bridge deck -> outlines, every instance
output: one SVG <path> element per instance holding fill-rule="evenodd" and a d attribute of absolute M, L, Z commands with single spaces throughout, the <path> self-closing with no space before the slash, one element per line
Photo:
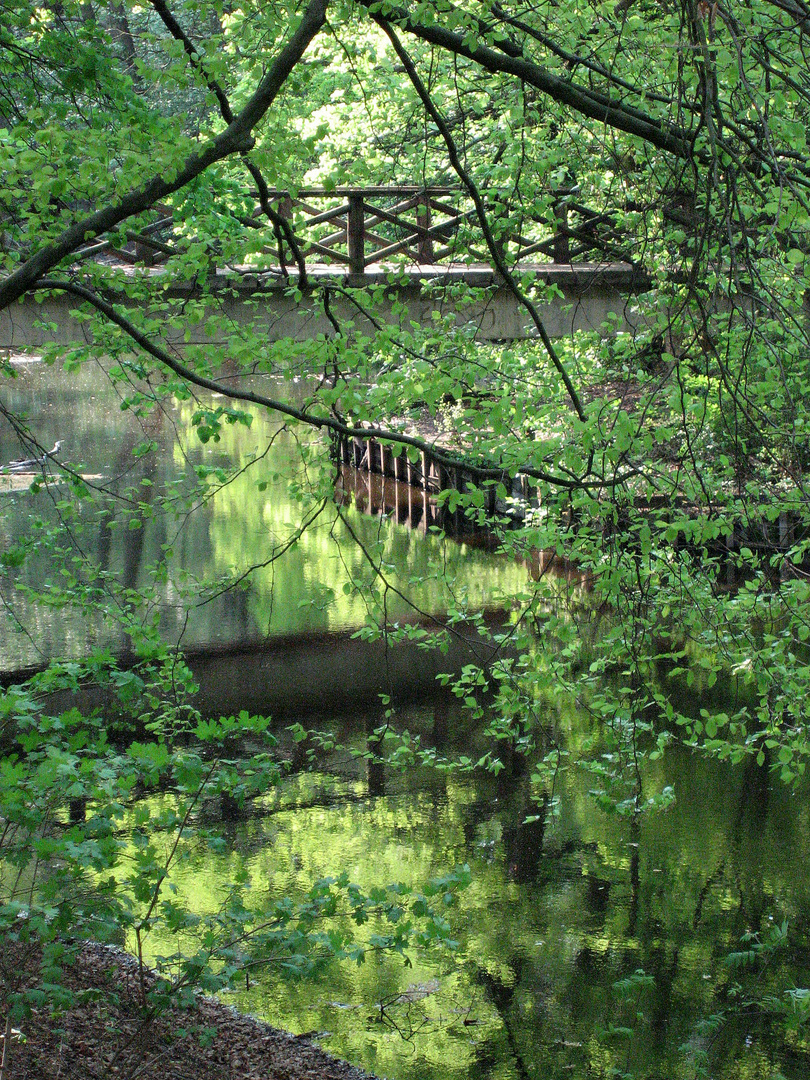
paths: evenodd
<path fill-rule="evenodd" d="M 370 263 L 361 275 L 332 264 L 307 262 L 307 273 L 313 285 L 332 281 L 350 288 L 367 288 L 394 282 L 453 284 L 461 283 L 484 288 L 503 283 L 501 275 L 488 264 L 478 263 Z M 590 283 L 622 289 L 627 293 L 641 291 L 647 284 L 646 276 L 631 264 L 623 262 L 580 262 L 573 264 L 522 262 L 510 267 L 516 275 L 530 274 L 539 281 L 577 289 L 585 289 Z M 286 274 L 276 265 L 262 270 L 246 265 L 217 271 L 214 279 L 229 287 L 254 289 L 258 287 L 284 286 L 299 279 L 298 270 L 292 266 L 286 267 Z M 166 272 L 156 266 L 149 273 L 159 276 Z"/>

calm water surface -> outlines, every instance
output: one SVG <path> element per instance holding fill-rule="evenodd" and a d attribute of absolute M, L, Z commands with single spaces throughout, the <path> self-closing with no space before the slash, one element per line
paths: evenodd
<path fill-rule="evenodd" d="M 344 872 L 363 889 L 399 881 L 418 891 L 428 879 L 469 863 L 472 881 L 447 912 L 458 949 L 410 953 L 410 961 L 371 952 L 363 965 L 329 964 L 316 981 L 292 980 L 275 971 L 256 971 L 250 989 L 230 995 L 233 1002 L 295 1032 L 317 1032 L 324 1048 L 391 1080 L 592 1080 L 626 1075 L 654 1080 L 804 1078 L 810 1074 L 809 1044 L 801 1026 L 785 1040 L 773 1040 L 754 997 L 788 1006 L 790 991 L 810 985 L 808 956 L 810 815 L 807 793 L 771 784 L 766 770 L 732 770 L 672 749 L 662 760 L 644 765 L 643 798 L 659 797 L 660 807 L 634 820 L 602 809 L 587 769 L 567 767 L 556 778 L 557 813 L 546 816 L 529 768 L 520 776 L 452 772 L 388 773 L 370 786 L 360 763 L 347 752 L 316 771 L 292 776 L 231 830 L 226 853 L 190 846 L 177 870 L 177 888 L 201 910 L 216 910 L 226 883 L 246 874 L 254 906 L 269 911 L 280 896 L 302 897 L 317 879 Z M 440 616 L 466 597 L 478 607 L 505 602 L 524 588 L 526 568 L 350 511 L 348 530 L 328 501 L 311 527 L 275 562 L 269 557 L 292 538 L 321 468 L 315 464 L 290 478 L 289 463 L 297 453 L 292 436 L 258 417 L 251 428 L 224 428 L 221 441 L 203 446 L 193 435 L 191 402 L 139 419 L 94 370 L 69 377 L 27 364 L 3 390 L 7 408 L 27 412 L 42 444 L 63 440 L 62 459 L 114 489 L 117 497 L 78 512 L 72 524 L 77 546 L 97 575 L 149 595 L 168 639 L 187 648 L 259 643 L 278 635 L 311 643 L 313 634 L 357 628 L 369 613 L 347 584 L 368 574 L 364 549 L 372 551 L 400 586 L 421 581 L 412 591 L 421 611 Z M 0 643 L 0 668 L 11 670 L 62 655 L 83 656 L 93 646 L 123 647 L 117 624 L 35 604 L 18 585 L 59 579 L 45 555 L 4 585 L 5 627 Z M 0 494 L 0 543 L 12 545 L 38 518 L 48 526 L 63 512 L 55 486 L 34 494 L 10 489 Z M 400 724 L 431 738 L 439 731 L 448 753 L 461 752 L 477 738 L 468 721 L 452 712 L 430 684 L 422 707 L 397 717 Z M 786 922 L 788 942 L 765 962 L 746 967 L 728 959 L 748 930 L 763 935 Z M 190 479 L 200 467 L 244 465 L 259 462 L 206 500 L 187 500 Z M 360 750 L 371 717 L 351 714 L 354 691 L 349 676 L 337 687 L 344 700 L 340 742 Z M 573 706 L 554 721 L 564 742 L 581 747 L 594 734 Z M 394 590 L 383 597 L 389 619 L 413 615 Z M 0 461 L 20 456 L 10 429 L 0 426 Z M 150 516 L 156 494 L 176 496 L 175 513 Z M 224 586 L 250 564 L 262 565 L 233 590 Z M 739 1005 L 740 1018 L 722 1026 L 708 1021 Z M 437 571 L 450 565 L 454 585 L 449 592 Z M 155 448 L 135 460 L 132 449 L 148 440 Z M 229 678 L 237 693 L 245 674 L 234 668 Z M 155 582 L 150 568 L 163 562 L 168 572 Z M 600 761 L 598 738 L 585 758 Z M 172 944 L 154 941 L 156 955 Z"/>
<path fill-rule="evenodd" d="M 60 460 L 113 493 L 94 506 L 82 504 L 69 520 L 71 544 L 54 564 L 51 548 L 1 584 L 5 628 L 0 640 L 0 671 L 42 663 L 54 656 L 85 656 L 89 648 L 104 646 L 125 653 L 127 643 L 114 619 L 33 603 L 20 586 L 50 584 L 58 591 L 63 566 L 102 585 L 106 578 L 149 599 L 143 618 L 158 612 L 164 639 L 183 648 L 230 647 L 285 635 L 319 634 L 357 628 L 369 618 L 415 618 L 419 612 L 440 616 L 464 601 L 479 609 L 520 592 L 527 579 L 526 569 L 464 544 L 446 544 L 439 536 L 389 528 L 386 521 L 345 508 L 348 525 L 339 518 L 334 500 L 318 488 L 330 466 L 323 441 L 311 432 L 289 432 L 258 412 L 250 427 L 224 425 L 219 442 L 200 443 L 192 420 L 198 403 L 188 401 L 138 417 L 136 409 L 121 410 L 122 392 L 109 384 L 102 368 L 88 364 L 72 375 L 34 363 L 19 365 L 17 378 L 1 385 L 6 409 L 26 416 L 43 446 L 62 440 Z M 52 527 L 64 513 L 65 486 L 53 484 L 36 493 L 12 488 L 13 478 L 0 476 L 0 543 L 6 548 L 41 524 Z M 370 604 L 351 589 L 351 582 L 373 582 L 367 552 L 414 603 L 406 603 L 396 589 L 378 586 L 376 603 Z M 9 424 L 0 416 L 0 463 L 21 457 L 21 449 Z M 190 496 L 200 468 L 229 470 L 227 484 L 212 476 L 206 497 Z M 285 397 L 301 402 L 306 387 L 298 383 L 284 388 Z M 298 537 L 299 524 L 305 517 L 313 523 Z M 122 599 L 110 596 L 108 606 L 113 611 Z M 156 580 L 153 570 L 159 565 L 167 570 Z M 448 569 L 452 589 L 440 580 Z M 209 394 L 202 405 L 221 404 Z M 302 442 L 310 460 L 301 463 Z M 153 448 L 134 458 L 134 449 Z"/>
<path fill-rule="evenodd" d="M 296 1033 L 317 1032 L 322 1047 L 391 1080 L 635 1077 L 806 1078 L 809 1044 L 801 1028 L 787 1046 L 769 1039 L 768 1025 L 753 1008 L 717 1031 L 708 1019 L 755 993 L 787 1002 L 787 992 L 810 981 L 810 879 L 805 871 L 810 829 L 807 793 L 770 785 L 762 769 L 733 771 L 674 750 L 644 770 L 644 798 L 671 791 L 675 800 L 634 822 L 603 811 L 589 792 L 589 776 L 573 768 L 559 776 L 560 812 L 546 821 L 525 822 L 537 809 L 531 779 L 432 773 L 386 776 L 385 795 L 369 796 L 367 783 L 348 757 L 326 771 L 292 777 L 249 821 L 233 826 L 227 855 L 192 850 L 179 882 L 181 891 L 213 911 L 223 895 L 223 883 L 247 873 L 252 904 L 288 896 L 302 898 L 314 880 L 344 872 L 363 889 L 400 881 L 418 891 L 428 879 L 468 862 L 472 880 L 447 915 L 459 944 L 456 952 L 411 952 L 412 968 L 399 957 L 369 954 L 365 964 L 333 963 L 314 981 L 287 978 L 269 970 L 255 972 L 250 990 L 229 995 L 234 1003 Z M 789 942 L 765 965 L 739 970 L 729 960 L 747 931 L 786 922 Z M 436 718 L 428 707 L 404 717 L 411 730 L 429 732 Z M 467 738 L 461 719 L 450 717 L 450 742 Z M 564 719 L 575 739 L 582 723 L 574 713 Z M 339 733 L 351 745 L 351 724 Z"/>

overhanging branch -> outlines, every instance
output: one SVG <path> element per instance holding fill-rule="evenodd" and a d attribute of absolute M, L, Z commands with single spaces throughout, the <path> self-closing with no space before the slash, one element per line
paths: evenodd
<path fill-rule="evenodd" d="M 240 151 L 244 163 L 256 185 L 262 210 L 274 228 L 279 243 L 279 261 L 282 271 L 286 276 L 286 268 L 284 263 L 282 237 L 291 249 L 297 265 L 299 276 L 299 288 L 306 288 L 307 271 L 304 257 L 289 221 L 276 211 L 271 204 L 269 188 L 260 169 L 250 158 L 248 151 Z M 227 96 L 222 86 L 210 74 L 203 63 L 202 56 L 163 0 L 152 0 L 152 4 L 166 27 L 175 39 L 181 42 L 191 65 L 200 75 L 218 101 L 220 113 L 227 124 L 232 124 L 235 119 Z"/>
<path fill-rule="evenodd" d="M 684 129 L 652 116 L 642 110 L 628 106 L 618 99 L 555 75 L 543 67 L 527 59 L 518 45 L 508 38 L 500 39 L 496 50 L 478 39 L 471 42 L 468 36 L 449 30 L 438 21 L 427 24 L 420 22 L 405 9 L 386 3 L 384 17 L 386 21 L 441 49 L 466 58 L 487 71 L 512 75 L 583 115 L 617 129 L 622 130 L 678 157 L 691 157 L 691 140 Z M 369 10 L 374 18 L 381 17 L 379 0 L 356 0 Z M 457 11 L 460 20 L 465 19 L 463 13 Z"/>
<path fill-rule="evenodd" d="M 343 421 L 333 414 L 318 415 L 284 401 L 248 390 L 239 390 L 198 374 L 155 343 L 111 303 L 84 286 L 68 280 L 44 278 L 34 283 L 32 289 L 64 292 L 88 303 L 118 327 L 144 351 L 188 383 L 230 399 L 253 404 L 319 430 L 325 430 L 341 436 L 367 441 L 374 439 L 429 453 L 438 464 L 449 469 L 462 465 L 478 482 L 503 479 L 504 467 L 481 465 L 444 451 L 427 439 L 379 426 L 357 426 Z M 597 476 L 589 472 L 590 479 L 560 476 L 535 467 L 519 467 L 515 473 L 564 490 L 601 489 L 621 486 L 638 473 L 633 467 L 611 478 Z"/>
<path fill-rule="evenodd" d="M 462 164 L 454 139 L 442 115 L 432 100 L 412 61 L 390 24 L 381 18 L 376 19 L 389 38 L 425 109 L 436 125 L 446 145 L 451 164 L 473 201 L 490 257 L 515 299 L 528 313 L 554 367 L 560 376 L 579 419 L 584 422 L 586 417 L 579 395 L 564 365 L 555 350 L 537 309 L 526 294 L 519 287 L 492 234 L 483 200 L 472 178 Z"/>
<path fill-rule="evenodd" d="M 171 179 L 156 175 L 143 187 L 111 206 L 90 215 L 67 229 L 58 240 L 40 250 L 0 284 L 0 310 L 11 304 L 36 285 L 37 281 L 88 240 L 114 228 L 121 222 L 146 210 L 188 184 L 216 162 L 253 146 L 251 131 L 264 116 L 312 40 L 324 24 L 329 0 L 311 0 L 298 27 L 278 55 L 247 104 L 222 133 L 208 143 L 201 153 L 191 155 Z"/>

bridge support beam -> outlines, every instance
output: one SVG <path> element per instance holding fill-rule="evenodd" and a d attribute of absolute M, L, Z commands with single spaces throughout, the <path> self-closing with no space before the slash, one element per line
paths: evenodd
<path fill-rule="evenodd" d="M 335 327 L 323 311 L 323 290 L 329 289 L 330 309 L 335 320 L 350 333 L 371 333 L 374 325 L 362 312 L 367 309 L 375 320 L 390 323 L 400 319 L 429 326 L 434 324 L 434 312 L 451 317 L 457 326 L 466 326 L 478 341 L 513 341 L 534 337 L 534 330 L 525 311 L 489 268 L 409 267 L 393 282 L 390 271 L 374 270 L 359 274 L 337 275 L 332 271 L 313 271 L 309 288 L 297 300 L 287 282 L 275 275 L 217 273 L 210 284 L 218 296 L 216 318 L 196 322 L 190 317 L 181 330 L 167 329 L 164 340 L 169 343 L 220 344 L 228 342 L 228 325 L 251 326 L 271 342 L 288 337 L 299 341 L 335 334 Z M 626 266 L 575 265 L 534 268 L 538 283 L 554 284 L 559 294 L 552 300 L 540 299 L 538 307 L 551 338 L 564 337 L 579 329 L 598 329 L 613 312 L 613 329 L 637 329 L 643 320 L 634 315 L 633 294 L 645 287 L 637 272 Z M 74 297 L 54 294 L 48 297 L 29 298 L 0 313 L 0 349 L 35 349 L 50 341 L 66 345 L 86 341 L 87 324 L 70 313 L 81 307 Z M 165 286 L 156 273 L 155 291 L 168 298 L 193 298 L 192 287 Z M 460 303 L 458 287 L 467 284 L 486 290 L 477 300 Z"/>

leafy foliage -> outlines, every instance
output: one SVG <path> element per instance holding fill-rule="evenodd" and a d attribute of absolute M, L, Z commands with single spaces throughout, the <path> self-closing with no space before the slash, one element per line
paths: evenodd
<path fill-rule="evenodd" d="M 447 677 L 472 718 L 487 718 L 487 745 L 450 761 L 396 729 L 395 705 L 371 740 L 371 760 L 514 772 L 530 757 L 539 819 L 554 813 L 560 770 L 582 768 L 599 804 L 635 824 L 673 796 L 644 792 L 638 760 L 677 742 L 734 763 L 752 761 L 796 785 L 807 765 L 808 440 L 808 102 L 804 5 L 758 0 L 733 11 L 718 3 L 458 4 L 347 0 L 102 5 L 70 1 L 0 13 L 0 317 L 13 326 L 16 303 L 69 298 L 77 339 L 65 346 L 51 308 L 43 306 L 44 359 L 78 374 L 97 361 L 138 430 L 118 465 L 132 483 L 106 484 L 84 467 L 59 468 L 33 419 L 0 402 L 8 443 L 43 470 L 31 489 L 51 496 L 47 515 L 31 512 L 25 534 L 3 537 L 4 602 L 24 598 L 31 611 L 78 609 L 90 628 L 114 618 L 125 641 L 121 665 L 107 652 L 62 661 L 3 697 L 4 932 L 10 942 L 43 946 L 43 992 L 52 996 L 64 935 L 134 936 L 138 952 L 158 919 L 173 930 L 200 930 L 202 952 L 173 958 L 182 969 L 171 989 L 228 984 L 244 960 L 229 934 L 249 920 L 236 882 L 220 916 L 204 926 L 165 896 L 169 870 L 204 798 L 243 801 L 273 782 L 281 767 L 263 720 L 202 721 L 189 701 L 190 674 L 169 646 L 160 588 L 178 597 L 177 642 L 191 603 L 246 584 L 260 559 L 234 560 L 213 583 L 170 571 L 173 546 L 196 507 L 227 498 L 234 475 L 225 462 L 199 463 L 179 480 L 156 483 L 155 458 L 162 446 L 190 455 L 161 428 L 171 410 L 186 417 L 200 444 L 223 447 L 262 410 L 292 431 L 301 467 L 286 478 L 301 516 L 264 561 L 306 542 L 334 495 L 334 462 L 312 431 L 379 441 L 413 462 L 438 445 L 476 479 L 441 493 L 441 513 L 483 523 L 503 553 L 537 566 L 536 580 L 509 598 L 510 622 L 494 636 L 496 659 Z M 348 184 L 452 185 L 467 202 L 454 227 L 440 237 L 455 259 L 488 263 L 525 315 L 528 339 L 499 346 L 476 340 L 476 310 L 493 298 L 461 280 L 436 297 L 436 316 L 418 322 L 403 305 L 383 324 L 384 285 L 365 291 L 307 280 L 313 257 L 295 236 L 284 206 L 314 182 L 329 191 Z M 258 955 L 303 971 L 319 948 L 360 959 L 367 948 L 395 951 L 451 937 L 429 890 L 413 898 L 392 888 L 362 895 L 340 876 L 318 882 L 303 909 L 280 908 L 264 933 L 250 933 Z M 607 270 L 620 261 L 637 268 L 641 288 L 603 327 L 551 342 L 541 312 L 561 294 L 522 259 L 568 222 L 556 245 L 585 243 Z M 440 562 L 430 573 L 454 594 L 442 635 L 399 625 L 391 606 L 414 604 L 412 582 L 396 580 L 383 538 L 364 542 L 339 506 L 330 527 L 354 542 L 343 589 L 368 613 L 366 638 L 411 638 L 443 650 L 460 624 L 487 636 L 472 599 Z M 324 331 L 303 342 L 275 341 L 261 312 L 239 323 L 228 313 L 241 281 L 260 272 L 276 273 L 304 312 L 314 295 Z M 90 681 L 98 682 L 113 702 L 109 713 L 48 712 L 40 697 Z M 553 716 L 572 697 L 593 717 L 594 735 L 579 748 L 562 744 Z M 373 913 L 383 926 L 364 944 L 319 922 L 342 911 L 359 926 Z M 138 579 L 148 524 L 164 516 L 174 524 L 149 558 L 152 593 Z M 174 796 L 154 820 L 132 798 L 143 787 L 169 787 Z M 264 494 L 266 446 L 243 464 Z M 125 571 L 114 573 L 104 552 L 122 534 Z M 328 605 L 336 590 L 313 584 L 303 604 Z M 262 746 L 249 766 L 232 749 L 246 738 Z M 399 238 L 383 212 L 376 225 L 383 244 Z M 92 807 L 85 821 L 64 818 L 71 802 Z M 116 732 L 135 724 L 140 741 L 119 746 Z M 100 525 L 99 555 L 88 544 L 87 519 Z M 13 1016 L 30 1006 L 8 989 Z M 14 364 L 2 364 L 3 388 L 13 386 Z M 156 273 L 174 286 L 156 296 Z M 403 260 L 385 267 L 394 285 Z"/>

